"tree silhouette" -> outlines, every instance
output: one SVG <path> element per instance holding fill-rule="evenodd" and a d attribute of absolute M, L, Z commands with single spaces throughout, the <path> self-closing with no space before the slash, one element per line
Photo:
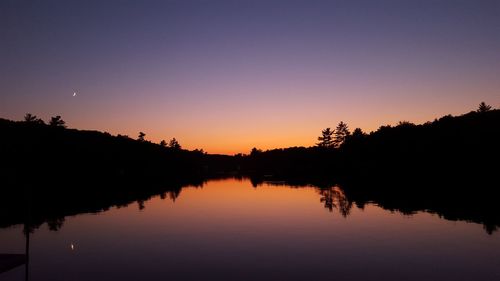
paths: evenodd
<path fill-rule="evenodd" d="M 202 149 L 195 149 L 192 151 L 198 154 L 205 154 L 205 151 Z"/>
<path fill-rule="evenodd" d="M 358 145 L 360 145 L 360 141 L 367 137 L 367 133 L 366 135 L 360 128 L 356 128 L 348 137 L 345 141 L 344 143 L 348 143 Z"/>
<path fill-rule="evenodd" d="M 24 117 L 24 120 L 27 122 L 33 122 L 37 119 L 36 115 L 32 115 L 31 113 L 26 113 Z"/>
<path fill-rule="evenodd" d="M 263 150 L 257 149 L 255 146 L 253 149 L 252 147 L 250 154 L 251 156 L 255 156 L 263 152 L 261 151 Z"/>
<path fill-rule="evenodd" d="M 491 106 L 486 104 L 485 102 L 481 102 L 477 111 L 477 112 L 481 112 L 480 113 L 489 111 L 493 108 Z"/>
<path fill-rule="evenodd" d="M 397 127 L 401 127 L 400 128 L 402 127 L 407 128 L 416 126 L 415 125 L 415 124 L 409 121 L 399 121 Z"/>
<path fill-rule="evenodd" d="M 334 135 L 333 143 L 334 147 L 340 147 L 346 140 L 350 136 L 350 132 L 348 128 L 347 124 L 342 121 L 338 124 L 338 125 L 335 130 Z"/>
<path fill-rule="evenodd" d="M 178 150 L 182 149 L 181 148 L 181 146 L 178 141 L 174 138 L 169 141 L 169 145 L 168 146 L 173 149 Z"/>
<path fill-rule="evenodd" d="M 24 117 L 24 121 L 28 123 L 31 123 L 44 124 L 44 121 L 36 116 L 30 113 L 26 113 Z"/>
<path fill-rule="evenodd" d="M 167 142 L 165 140 L 161 140 L 160 144 L 159 145 L 163 147 L 166 147 L 167 146 Z"/>
<path fill-rule="evenodd" d="M 51 126 L 57 127 L 61 127 L 65 128 L 66 126 L 66 122 L 63 120 L 62 120 L 61 116 L 57 115 L 59 116 L 51 117 L 49 124 Z"/>
<path fill-rule="evenodd" d="M 332 136 L 334 133 L 329 127 L 323 130 L 322 131 L 322 136 L 318 137 L 318 138 L 319 143 L 316 144 L 320 147 L 328 148 L 333 147 L 333 141 Z"/>
<path fill-rule="evenodd" d="M 144 142 L 145 140 L 145 136 L 147 135 L 143 132 L 139 132 L 139 134 L 137 140 L 141 142 Z"/>
<path fill-rule="evenodd" d="M 357 139 L 366 136 L 366 134 L 361 130 L 363 129 L 357 128 L 353 131 L 353 132 L 351 136 L 352 137 Z"/>

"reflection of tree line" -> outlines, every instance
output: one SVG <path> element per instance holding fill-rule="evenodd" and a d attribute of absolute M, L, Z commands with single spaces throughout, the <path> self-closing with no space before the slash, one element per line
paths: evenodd
<path fill-rule="evenodd" d="M 353 202 L 349 200 L 343 189 L 338 185 L 334 184 L 322 183 L 311 184 L 306 182 L 290 182 L 283 180 L 269 180 L 271 179 L 264 180 L 261 178 L 257 178 L 249 177 L 253 187 L 256 188 L 260 186 L 265 183 L 271 186 L 280 186 L 296 188 L 315 188 L 320 196 L 320 201 L 328 211 L 333 212 L 333 210 L 337 210 L 343 217 L 347 217 L 350 213 L 352 206 Z"/>
<path fill-rule="evenodd" d="M 159 196 L 161 200 L 165 200 L 167 198 L 171 200 L 173 202 L 175 202 L 177 198 L 178 198 L 180 194 L 182 189 L 176 189 L 178 190 L 165 191 L 160 193 Z M 145 208 L 145 202 L 149 200 L 151 198 L 149 198 L 146 200 L 142 199 L 137 201 L 139 211 L 140 210 L 144 210 Z"/>
<path fill-rule="evenodd" d="M 429 200 L 422 199 L 417 193 L 406 196 L 372 186 L 368 189 L 373 192 L 359 192 L 360 188 L 348 189 L 341 188 L 338 184 L 325 182 L 292 181 L 276 180 L 257 178 L 249 178 L 255 188 L 262 186 L 265 182 L 266 186 L 282 186 L 294 188 L 315 188 L 319 195 L 319 202 L 330 212 L 336 211 L 344 217 L 348 217 L 354 203 L 360 208 L 369 203 L 374 203 L 386 210 L 397 211 L 407 215 L 411 215 L 419 211 L 424 211 L 437 214 L 444 219 L 453 220 L 464 220 L 483 224 L 486 231 L 490 234 L 497 230 L 500 223 L 500 218 L 498 214 L 498 209 L 487 205 L 485 211 L 478 212 L 478 207 L 464 208 L 459 201 L 455 204 L 437 194 L 428 193 L 423 195 Z M 45 222 L 50 230 L 56 231 L 63 227 L 66 217 L 84 213 L 95 213 L 105 211 L 112 207 L 123 208 L 135 202 L 140 210 L 145 209 L 147 201 L 156 196 L 163 200 L 167 199 L 174 201 L 179 197 L 183 188 L 188 187 L 202 187 L 206 181 L 201 181 L 197 183 L 189 183 L 156 189 L 149 188 L 147 192 L 131 193 L 125 196 L 117 194 L 106 196 L 106 200 L 99 199 L 97 204 L 86 200 L 75 200 L 70 206 L 61 203 L 62 198 L 52 197 L 45 195 L 34 196 L 25 201 L 17 201 L 13 204 L 0 204 L 0 227 L 23 223 L 25 234 L 31 233 Z M 243 181 L 247 178 L 237 177 Z M 31 202 L 28 207 L 25 202 Z M 474 205 L 473 201 L 468 203 Z"/>
<path fill-rule="evenodd" d="M 415 188 L 410 185 L 403 188 L 386 183 L 382 185 L 372 182 L 357 183 L 353 182 L 347 182 L 345 187 L 334 182 L 299 179 L 295 178 L 289 181 L 264 179 L 258 176 L 257 178 L 251 178 L 252 186 L 257 187 L 266 184 L 272 186 L 289 186 L 293 188 L 315 188 L 320 196 L 320 201 L 326 209 L 332 212 L 336 210 L 344 217 L 348 217 L 352 208 L 353 204 L 362 209 L 368 204 L 375 204 L 379 207 L 392 212 L 394 211 L 410 216 L 418 212 L 424 212 L 436 214 L 441 218 L 453 221 L 464 221 L 482 224 L 486 232 L 490 234 L 498 230 L 500 223 L 500 207 L 496 202 L 496 197 L 485 198 L 478 194 L 470 191 L 463 193 L 461 187 L 457 187 L 455 192 L 451 192 L 447 189 L 431 191 L 436 184 L 428 183 L 427 188 Z"/>
<path fill-rule="evenodd" d="M 331 212 L 336 208 L 340 214 L 344 217 L 348 216 L 352 207 L 352 203 L 347 197 L 343 190 L 337 186 L 326 188 L 319 188 L 318 191 L 321 197 L 319 201 L 324 203 L 324 207 Z"/>
<path fill-rule="evenodd" d="M 202 186 L 204 182 L 177 185 L 155 189 L 147 189 L 146 191 L 123 194 L 118 193 L 106 195 L 100 198 L 94 198 L 95 202 L 89 201 L 87 197 L 79 200 L 75 198 L 70 205 L 60 202 L 67 199 L 64 195 L 54 194 L 40 194 L 32 189 L 32 193 L 20 200 L 14 200 L 10 197 L 10 203 L 4 200 L 0 206 L 0 227 L 6 227 L 18 224 L 23 224 L 23 231 L 26 235 L 33 232 L 45 223 L 50 231 L 57 231 L 63 227 L 66 217 L 87 213 L 97 213 L 109 210 L 114 207 L 118 208 L 128 207 L 130 204 L 137 203 L 139 211 L 145 209 L 147 201 L 153 197 L 157 196 L 162 200 L 171 200 L 174 202 L 180 195 L 182 188 L 191 187 L 197 188 Z"/>
<path fill-rule="evenodd" d="M 53 231 L 57 231 L 63 227 L 66 218 L 64 217 L 84 213 L 92 213 L 106 211 L 113 207 L 119 208 L 126 207 L 135 202 L 138 206 L 138 210 L 141 211 L 146 208 L 146 202 L 150 200 L 153 197 L 157 196 L 162 200 L 168 199 L 174 202 L 180 195 L 183 187 L 177 189 L 165 191 L 135 200 L 117 203 L 113 205 L 107 206 L 97 209 L 83 209 L 78 213 L 64 213 L 64 209 L 60 215 L 61 216 L 51 216 L 44 218 L 37 216 L 34 218 L 29 218 L 25 215 L 26 221 L 24 221 L 24 226 L 23 231 L 25 234 L 32 233 L 44 223 L 46 223 L 49 230 Z M 339 186 L 335 185 L 334 186 L 324 187 L 315 187 L 320 197 L 320 201 L 329 212 L 336 210 L 344 217 L 348 216 L 352 207 L 352 202 L 347 197 L 344 191 Z M 276 186 L 289 186 L 283 181 L 267 181 L 266 183 Z M 309 185 L 306 187 L 313 187 Z"/>

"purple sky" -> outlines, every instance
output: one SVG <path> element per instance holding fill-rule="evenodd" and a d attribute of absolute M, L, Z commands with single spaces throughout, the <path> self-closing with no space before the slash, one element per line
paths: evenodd
<path fill-rule="evenodd" d="M 46 119 L 60 114 L 70 127 L 99 130 L 136 136 L 139 131 L 145 131 L 147 139 L 157 142 L 176 137 L 186 149 L 202 148 L 211 153 L 247 152 L 253 147 L 266 148 L 313 145 L 322 128 L 333 127 L 342 120 L 352 128 L 359 127 L 367 131 L 403 120 L 419 123 L 447 114 L 461 114 L 476 108 L 481 100 L 500 108 L 500 1 L 454 0 L 404 1 L 305 1 L 209 0 L 155 1 L 34 1 L 2 0 L 0 6 L 0 117 L 20 120 L 27 111 Z"/>

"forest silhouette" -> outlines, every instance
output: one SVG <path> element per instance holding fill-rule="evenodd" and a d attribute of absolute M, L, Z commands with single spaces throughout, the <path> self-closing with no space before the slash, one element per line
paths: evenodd
<path fill-rule="evenodd" d="M 27 222 L 29 212 L 28 230 L 46 222 L 55 230 L 61 226 L 65 216 L 88 212 L 98 212 L 114 206 L 122 206 L 136 201 L 140 203 L 155 195 L 167 194 L 175 199 L 185 185 L 199 186 L 209 179 L 225 177 L 249 177 L 255 187 L 264 182 L 283 181 L 296 186 L 313 185 L 319 189 L 323 202 L 328 209 L 340 202 L 342 215 L 348 216 L 352 202 L 361 207 L 372 201 L 386 209 L 400 211 L 407 214 L 425 210 L 452 220 L 464 220 L 482 223 L 489 234 L 500 226 L 500 210 L 494 196 L 498 190 L 498 167 L 500 135 L 500 112 L 481 102 L 479 109 L 460 116 L 449 115 L 421 125 L 401 121 L 397 126 L 382 126 L 374 132 L 365 133 L 357 127 L 351 134 L 346 123 L 340 122 L 333 131 L 329 128 L 319 132 L 318 145 L 311 147 L 293 147 L 263 151 L 257 148 L 252 149 L 249 154 L 225 155 L 208 154 L 200 150 L 185 150 L 175 138 L 158 144 L 148 141 L 146 133 L 140 132 L 136 139 L 120 135 L 114 136 L 108 133 L 70 129 L 60 116 L 52 117 L 47 124 L 33 114 L 27 114 L 22 122 L 0 119 L 0 153 L 2 157 L 0 164 L 1 187 L 0 227 Z M 337 189 L 332 186 L 342 186 L 342 197 Z"/>

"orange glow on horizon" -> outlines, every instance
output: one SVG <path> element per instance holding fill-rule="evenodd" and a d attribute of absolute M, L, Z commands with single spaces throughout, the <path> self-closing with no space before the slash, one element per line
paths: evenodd
<path fill-rule="evenodd" d="M 410 121 L 418 125 L 433 120 L 447 114 L 458 115 L 466 113 L 473 109 L 467 110 L 457 108 L 451 112 L 429 108 L 416 114 L 407 114 L 404 118 L 402 113 L 394 114 L 388 111 L 385 115 L 373 110 L 362 115 L 357 115 L 351 118 L 329 117 L 325 114 L 307 119 L 300 120 L 296 116 L 288 115 L 287 121 L 273 120 L 266 122 L 267 115 L 254 118 L 252 123 L 245 119 L 241 122 L 237 119 L 231 119 L 224 123 L 218 123 L 214 120 L 204 119 L 199 126 L 182 126 L 178 124 L 169 125 L 168 120 L 164 123 L 156 118 L 150 118 L 158 121 L 151 123 L 143 121 L 131 122 L 113 122 L 99 123 L 95 120 L 86 119 L 85 123 L 69 120 L 68 124 L 76 124 L 75 128 L 105 131 L 115 135 L 124 134 L 135 139 L 139 131 L 146 132 L 146 139 L 154 143 L 158 143 L 162 140 L 168 141 L 175 137 L 186 150 L 203 149 L 206 153 L 233 155 L 239 153 L 248 154 L 253 147 L 263 150 L 293 147 L 309 147 L 315 145 L 322 129 L 329 127 L 334 128 L 341 120 L 347 123 L 351 131 L 358 127 L 367 133 L 377 130 L 382 125 L 396 125 L 400 121 Z M 98 124 L 98 128 L 86 128 L 85 124 L 91 123 Z M 138 131 L 130 128 L 143 128 Z M 109 130 L 111 126 L 118 129 Z M 336 120 L 329 122 L 324 120 Z M 368 116 L 379 116 L 372 118 Z"/>
<path fill-rule="evenodd" d="M 148 100 L 144 102 L 138 100 L 133 105 L 109 100 L 95 105 L 93 100 L 82 93 L 76 99 L 71 96 L 69 103 L 64 106 L 56 103 L 46 104 L 39 104 L 35 107 L 26 107 L 25 112 L 30 112 L 46 120 L 55 115 L 61 115 L 70 128 L 108 132 L 114 135 L 121 134 L 135 139 L 140 131 L 145 132 L 147 140 L 155 143 L 176 138 L 184 149 L 202 149 L 208 153 L 233 155 L 239 153 L 248 154 L 253 147 L 264 150 L 300 146 L 308 147 L 315 145 L 322 129 L 327 127 L 334 128 L 341 121 L 346 122 L 351 131 L 358 127 L 368 133 L 377 129 L 383 125 L 395 125 L 400 121 L 409 121 L 417 124 L 421 124 L 449 114 L 460 115 L 476 109 L 480 101 L 484 100 L 495 108 L 500 106 L 495 100 L 489 101 L 487 97 L 497 94 L 496 88 L 485 88 L 483 96 L 473 97 L 467 95 L 472 89 L 465 87 L 461 89 L 454 89 L 459 97 L 453 101 L 437 96 L 431 98 L 418 96 L 419 89 L 406 89 L 406 97 L 389 101 L 379 98 L 382 94 L 368 88 L 348 89 L 336 89 L 317 88 L 317 92 L 325 94 L 325 101 L 306 96 L 303 92 L 297 92 L 288 99 L 284 96 L 279 100 L 265 101 L 261 99 L 250 100 L 240 104 L 235 101 L 228 101 L 212 104 L 208 104 L 195 101 L 180 101 L 172 104 L 160 98 L 154 101 Z M 337 101 L 332 97 L 327 96 L 326 92 L 350 92 L 356 90 L 351 98 L 347 98 Z M 25 114 L 0 116 L 19 121 Z M 393 89 L 387 89 L 388 92 L 397 92 L 398 86 Z M 371 94 L 361 99 L 363 91 Z M 57 112 L 57 114 L 40 114 L 40 112 Z M 438 92 L 438 90 L 428 90 L 426 92 Z M 118 108 L 109 112 L 108 108 Z M 442 89 L 448 93 L 453 90 Z"/>

